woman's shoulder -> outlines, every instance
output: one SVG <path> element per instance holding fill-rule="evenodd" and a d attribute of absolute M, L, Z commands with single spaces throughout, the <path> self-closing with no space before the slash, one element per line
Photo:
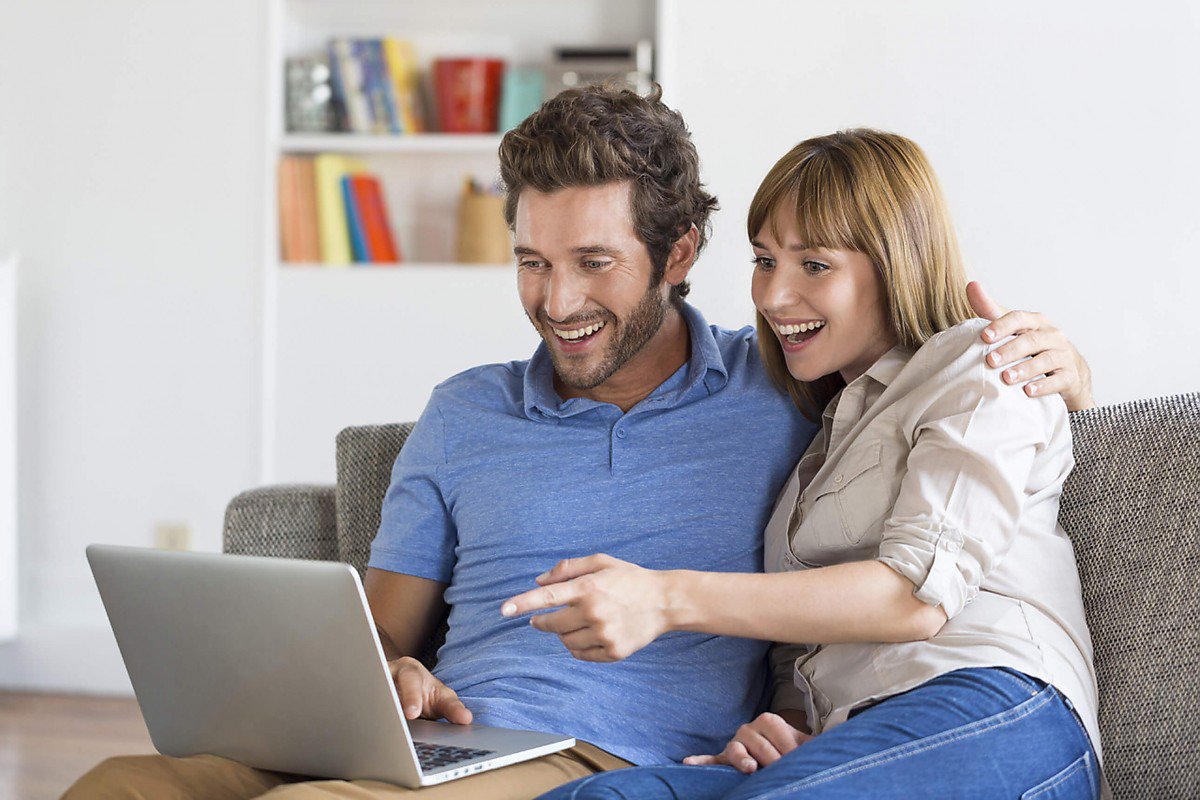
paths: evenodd
<path fill-rule="evenodd" d="M 1065 407 L 1058 396 L 1031 398 L 1019 386 L 1006 384 L 1002 378 L 1003 371 L 988 366 L 985 360 L 990 352 L 1006 343 L 1009 339 L 989 343 L 982 340 L 982 333 L 989 323 L 986 319 L 972 318 L 934 335 L 914 353 L 905 370 L 909 390 L 925 395 L 930 405 L 938 407 L 952 406 L 966 409 L 983 405 L 1002 407 L 1015 418 L 1021 416 L 1032 416 L 1047 422 L 1061 416 L 1065 419 Z"/>

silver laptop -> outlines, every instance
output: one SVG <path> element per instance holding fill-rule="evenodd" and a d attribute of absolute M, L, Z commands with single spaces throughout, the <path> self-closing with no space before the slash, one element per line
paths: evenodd
<path fill-rule="evenodd" d="M 550 734 L 404 718 L 357 572 L 347 564 L 91 545 L 86 553 L 153 743 L 161 754 L 180 757 L 205 753 L 226 757 L 258 768 L 326 778 L 379 780 L 411 788 L 436 784 L 573 747 L 575 739 Z"/>

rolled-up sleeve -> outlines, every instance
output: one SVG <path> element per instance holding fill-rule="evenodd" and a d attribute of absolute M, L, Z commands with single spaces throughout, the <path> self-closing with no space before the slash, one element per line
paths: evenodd
<path fill-rule="evenodd" d="M 809 651 L 806 645 L 774 643 L 769 653 L 772 670 L 773 680 L 773 691 L 770 708 L 773 712 L 795 709 L 807 711 L 806 695 L 796 684 L 794 678 L 794 666 L 797 659 Z"/>
<path fill-rule="evenodd" d="M 985 368 L 982 348 L 971 348 L 928 382 L 930 402 L 914 408 L 913 442 L 892 514 L 885 523 L 877 559 L 914 583 L 916 598 L 941 608 L 952 619 L 977 595 L 980 585 L 1005 556 L 1018 529 L 1034 459 L 1056 429 L 1055 417 L 1065 420 L 1066 411 L 1059 396 L 1029 399 L 1020 388 L 1002 384 L 999 371 Z"/>
<path fill-rule="evenodd" d="M 369 566 L 376 568 L 449 583 L 454 566 L 457 531 L 445 502 L 441 482 L 446 466 L 444 421 L 436 403 L 436 394 L 427 406 L 401 450 L 393 467 L 390 484 L 382 505 L 380 528 L 372 544 Z"/>

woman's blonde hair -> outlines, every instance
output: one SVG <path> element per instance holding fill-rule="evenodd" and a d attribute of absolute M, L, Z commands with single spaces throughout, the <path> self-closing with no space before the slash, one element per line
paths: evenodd
<path fill-rule="evenodd" d="M 748 235 L 753 241 L 768 223 L 777 242 L 780 238 L 779 223 L 784 214 L 796 220 L 802 242 L 809 246 L 852 250 L 867 254 L 882 278 L 889 324 L 898 345 L 915 350 L 935 334 L 973 317 L 965 292 L 966 278 L 954 230 L 936 176 L 924 153 L 914 142 L 896 134 L 868 129 L 854 129 L 805 140 L 780 159 L 763 180 L 751 204 L 748 219 Z M 838 372 L 811 382 L 798 381 L 789 374 L 782 349 L 767 319 L 757 314 L 759 348 L 769 376 L 812 421 L 819 421 L 823 409 L 844 383 Z"/>

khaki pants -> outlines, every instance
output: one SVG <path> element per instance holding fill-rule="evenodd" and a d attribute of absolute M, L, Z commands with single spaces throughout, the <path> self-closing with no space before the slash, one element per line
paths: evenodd
<path fill-rule="evenodd" d="M 600 772 L 626 767 L 629 763 L 585 742 L 551 755 L 413 791 L 377 781 L 312 780 L 306 777 L 256 769 L 225 758 L 205 755 L 179 759 L 159 755 L 117 757 L 106 760 L 84 775 L 63 796 L 63 800 L 247 800 L 254 797 L 275 800 L 366 800 L 417 796 L 424 800 L 528 800 L 565 783 Z"/>

